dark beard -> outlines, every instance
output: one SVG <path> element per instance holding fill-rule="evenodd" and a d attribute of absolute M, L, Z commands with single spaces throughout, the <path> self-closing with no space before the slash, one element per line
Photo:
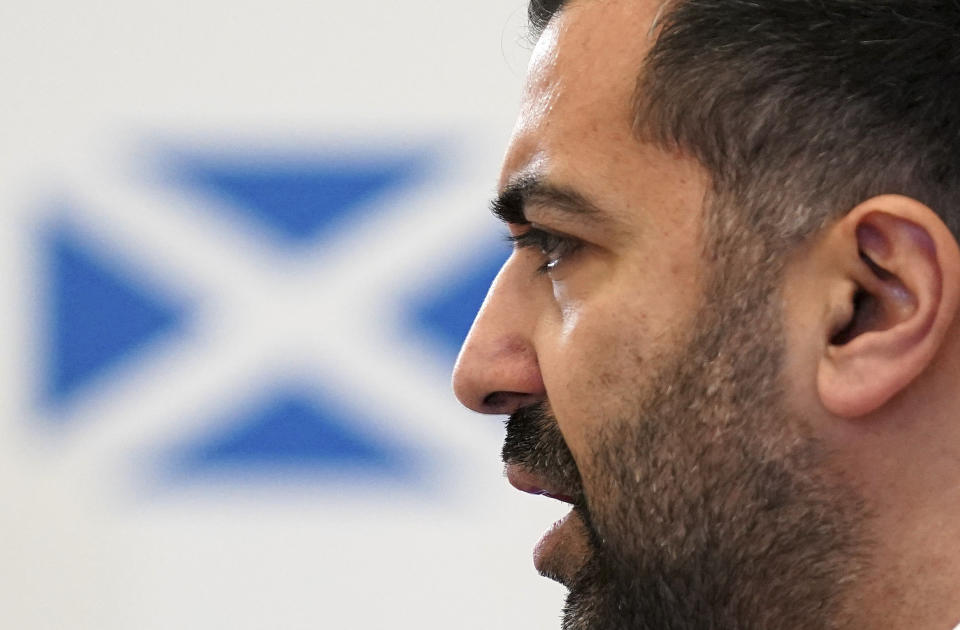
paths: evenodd
<path fill-rule="evenodd" d="M 562 488 L 572 496 L 575 506 L 582 506 L 584 502 L 582 486 L 579 471 L 554 418 L 546 403 L 537 403 L 518 410 L 509 417 L 506 428 L 506 435 L 501 455 L 505 463 L 520 464 L 557 488 Z"/>
<path fill-rule="evenodd" d="M 576 507 L 589 533 L 592 555 L 570 586 L 563 626 L 566 630 L 648 629 L 653 630 L 823 630 L 842 627 L 842 599 L 862 569 L 866 546 L 861 526 L 867 518 L 859 495 L 826 470 L 826 455 L 814 439 L 802 435 L 803 423 L 786 409 L 780 379 L 783 351 L 778 294 L 760 285 L 737 293 L 737 303 L 715 294 L 679 353 L 671 355 L 634 403 L 624 400 L 625 417 L 605 420 L 594 436 L 593 447 L 586 456 L 584 481 L 549 409 L 540 404 L 511 415 L 503 457 L 579 491 Z M 612 392 L 628 399 L 633 393 Z"/>

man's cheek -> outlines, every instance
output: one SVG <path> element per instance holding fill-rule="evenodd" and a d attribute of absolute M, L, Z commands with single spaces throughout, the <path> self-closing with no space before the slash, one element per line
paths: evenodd
<path fill-rule="evenodd" d="M 553 373 L 544 374 L 548 398 L 559 428 L 579 467 L 581 464 L 583 455 L 591 450 L 591 443 L 599 428 L 606 424 L 612 416 L 618 412 L 609 404 L 611 400 L 619 400 L 619 387 L 610 390 L 609 384 L 602 384 L 604 368 L 595 364 L 586 363 L 587 357 L 571 358 L 554 367 Z"/>
<path fill-rule="evenodd" d="M 561 342 L 566 343 L 568 338 L 573 336 L 579 325 L 584 306 L 583 302 L 574 298 L 569 289 L 569 286 L 563 282 L 554 282 L 553 286 L 554 298 L 559 307 L 561 319 Z"/>

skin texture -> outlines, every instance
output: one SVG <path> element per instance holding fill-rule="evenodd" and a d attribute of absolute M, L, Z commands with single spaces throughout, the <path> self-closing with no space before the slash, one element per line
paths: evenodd
<path fill-rule="evenodd" d="M 960 299 L 960 251 L 948 230 L 928 207 L 895 194 L 865 200 L 777 264 L 768 264 L 745 228 L 741 247 L 715 263 L 707 256 L 709 177 L 693 159 L 638 142 L 632 130 L 636 81 L 647 47 L 658 3 L 593 0 L 573 3 L 551 22 L 534 52 L 519 120 L 505 158 L 500 188 L 530 177 L 577 191 L 599 210 L 587 215 L 535 198 L 525 205 L 526 221 L 509 225 L 515 235 L 535 227 L 573 237 L 584 244 L 558 261 L 535 249 L 519 248 L 501 270 L 461 352 L 453 388 L 464 405 L 483 413 L 512 414 L 506 458 L 578 492 L 576 525 L 554 570 L 572 587 L 565 627 L 949 628 L 960 620 L 960 428 L 955 380 L 960 372 L 960 341 L 956 313 Z M 533 429 L 523 410 L 539 404 L 539 425 Z M 767 535 L 769 553 L 750 547 Z M 677 593 L 682 606 L 663 608 Z M 545 274 L 537 271 L 548 260 L 557 263 Z M 522 456 L 539 444 L 537 457 Z"/>

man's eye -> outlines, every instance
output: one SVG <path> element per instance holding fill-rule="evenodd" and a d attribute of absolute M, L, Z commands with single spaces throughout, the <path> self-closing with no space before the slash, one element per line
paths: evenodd
<path fill-rule="evenodd" d="M 548 273 L 554 270 L 561 262 L 579 249 L 582 244 L 579 240 L 566 236 L 544 231 L 536 228 L 531 228 L 520 234 L 509 236 L 509 240 L 519 249 L 528 248 L 538 250 L 545 260 L 544 264 L 538 268 L 538 273 Z"/>

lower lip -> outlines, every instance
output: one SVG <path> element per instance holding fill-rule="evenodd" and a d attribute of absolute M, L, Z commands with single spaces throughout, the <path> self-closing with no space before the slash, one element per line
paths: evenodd
<path fill-rule="evenodd" d="M 538 572 L 546 576 L 564 583 L 571 579 L 582 562 L 586 542 L 577 527 L 575 521 L 579 521 L 579 516 L 572 510 L 558 521 L 543 535 L 534 548 L 533 557 L 534 565 Z"/>

